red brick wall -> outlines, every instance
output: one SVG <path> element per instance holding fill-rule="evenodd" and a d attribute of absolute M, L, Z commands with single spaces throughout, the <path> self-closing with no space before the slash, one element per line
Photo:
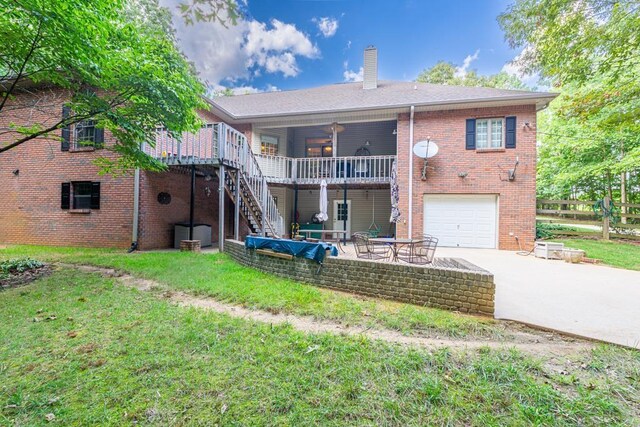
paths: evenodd
<path fill-rule="evenodd" d="M 420 180 L 423 160 L 412 155 L 413 167 L 413 236 L 420 236 L 423 232 L 423 199 L 425 194 L 498 194 L 498 245 L 499 249 L 518 249 L 517 241 L 509 233 L 517 235 L 525 248 L 531 248 L 535 237 L 536 173 L 536 131 L 523 127 L 526 121 L 535 129 L 536 117 L 535 105 L 526 106 L 474 109 L 416 113 L 414 117 L 414 143 L 429 137 L 438 144 L 440 150 L 437 156 L 429 160 L 428 180 Z M 503 117 L 517 115 L 516 148 L 493 152 L 481 152 L 465 149 L 465 126 L 467 118 Z M 398 117 L 398 177 L 400 192 L 400 209 L 403 221 L 397 225 L 398 237 L 408 236 L 409 182 L 409 114 L 403 114 Z M 515 182 L 506 181 L 507 170 L 513 168 L 517 155 L 520 161 Z M 468 174 L 466 178 L 461 178 L 457 175 L 464 172 Z"/>
<path fill-rule="evenodd" d="M 61 152 L 60 131 L 56 131 L 54 137 L 31 140 L 0 155 L 0 181 L 2 191 L 0 201 L 0 243 L 115 247 L 128 248 L 131 242 L 133 186 L 132 176 L 117 177 L 98 176 L 98 168 L 91 163 L 99 156 L 114 158 L 114 154 L 106 149 L 87 152 Z M 39 92 L 37 97 L 19 96 L 4 108 L 0 117 L 0 128 L 4 129 L 11 123 L 28 126 L 35 124 L 50 125 L 60 120 L 63 103 L 69 99 L 69 93 L 59 88 Z M 92 210 L 87 214 L 75 214 L 61 208 L 61 183 L 73 181 L 99 181 L 101 185 L 100 210 Z M 0 147 L 14 141 L 17 135 L 13 134 L 0 135 Z M 15 109 L 17 105 L 40 100 L 39 108 Z M 105 147 L 113 143 L 112 136 L 105 130 Z M 12 174 L 14 170 L 20 170 L 17 175 Z"/>
<path fill-rule="evenodd" d="M 174 237 L 174 224 L 178 222 L 189 222 L 189 217 L 191 186 L 190 173 L 186 167 L 182 172 L 175 169 L 160 173 L 146 172 L 141 172 L 140 199 L 139 248 L 144 249 L 168 248 L 173 247 Z M 218 242 L 218 180 L 213 173 L 212 180 L 206 182 L 204 177 L 196 177 L 195 209 L 194 222 L 210 224 L 212 228 L 212 242 Z M 159 192 L 169 193 L 172 201 L 167 205 L 160 204 L 157 199 Z"/>

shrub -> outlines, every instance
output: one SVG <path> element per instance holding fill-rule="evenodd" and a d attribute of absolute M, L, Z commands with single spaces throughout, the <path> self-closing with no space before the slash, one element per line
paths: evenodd
<path fill-rule="evenodd" d="M 577 231 L 577 229 L 573 227 L 565 226 L 567 225 L 544 223 L 536 223 L 536 239 L 548 239 L 556 237 L 556 235 L 562 233 L 553 233 L 559 231 Z"/>
<path fill-rule="evenodd" d="M 8 278 L 11 274 L 22 273 L 26 271 L 37 269 L 43 267 L 44 263 L 34 259 L 26 257 L 28 258 L 22 258 L 12 259 L 0 261 L 0 278 Z"/>

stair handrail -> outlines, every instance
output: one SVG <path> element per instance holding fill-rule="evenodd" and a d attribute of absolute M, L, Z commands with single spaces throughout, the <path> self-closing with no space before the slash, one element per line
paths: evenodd
<path fill-rule="evenodd" d="M 220 146 L 219 153 L 221 162 L 240 171 L 241 175 L 259 206 L 262 214 L 261 228 L 262 234 L 266 233 L 266 227 L 270 229 L 271 233 L 277 236 L 282 236 L 284 229 L 284 221 L 278 210 L 274 199 L 268 187 L 268 182 L 261 170 L 259 164 L 252 151 L 244 134 L 229 126 L 224 123 L 219 123 L 219 134 L 218 132 Z"/>

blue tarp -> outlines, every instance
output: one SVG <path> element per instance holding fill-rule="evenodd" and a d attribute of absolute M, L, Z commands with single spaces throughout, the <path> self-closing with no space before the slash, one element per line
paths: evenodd
<path fill-rule="evenodd" d="M 330 250 L 332 256 L 337 256 L 338 252 L 337 248 L 329 243 L 321 242 L 314 243 L 310 242 L 284 239 L 279 239 L 251 236 L 247 236 L 245 240 L 245 247 L 249 249 L 269 249 L 275 252 L 290 254 L 296 257 L 300 257 L 314 260 L 321 265 L 325 256 L 326 250 Z"/>

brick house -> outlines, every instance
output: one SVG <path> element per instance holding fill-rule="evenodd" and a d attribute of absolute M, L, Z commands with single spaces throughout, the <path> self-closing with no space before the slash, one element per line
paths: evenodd
<path fill-rule="evenodd" d="M 250 231 L 287 236 L 294 221 L 303 229 L 321 227 L 351 232 L 372 230 L 382 235 L 410 236 L 435 235 L 443 246 L 518 249 L 517 237 L 522 245 L 530 248 L 535 236 L 536 113 L 554 99 L 555 94 L 496 89 L 445 86 L 408 82 L 377 81 L 377 51 L 372 47 L 365 51 L 364 81 L 299 90 L 210 99 L 210 110 L 201 112 L 205 125 L 196 135 L 186 135 L 178 142 L 160 130 L 155 147 L 145 147 L 148 153 L 169 165 L 165 173 L 139 171 L 123 177 L 99 176 L 91 160 L 111 152 L 100 148 L 113 143 L 111 136 L 85 123 L 61 133 L 62 138 L 29 142 L 0 156 L 0 179 L 4 186 L 0 210 L 0 242 L 65 245 L 127 247 L 135 241 L 141 249 L 169 247 L 174 244 L 174 224 L 189 221 L 210 225 L 211 241 L 219 241 L 219 235 L 241 238 Z M 59 119 L 64 101 L 64 93 L 59 104 L 43 109 L 27 120 L 9 115 L 0 118 L 0 127 L 21 120 L 25 124 Z M 396 224 L 389 223 L 391 204 L 389 193 L 392 163 L 397 162 L 401 220 Z M 313 224 L 322 179 L 328 183 L 329 218 L 324 225 Z M 424 140 L 440 148 L 429 160 L 423 177 L 424 160 L 413 153 L 414 146 Z M 77 144 L 83 138 L 93 142 L 89 146 Z"/>

